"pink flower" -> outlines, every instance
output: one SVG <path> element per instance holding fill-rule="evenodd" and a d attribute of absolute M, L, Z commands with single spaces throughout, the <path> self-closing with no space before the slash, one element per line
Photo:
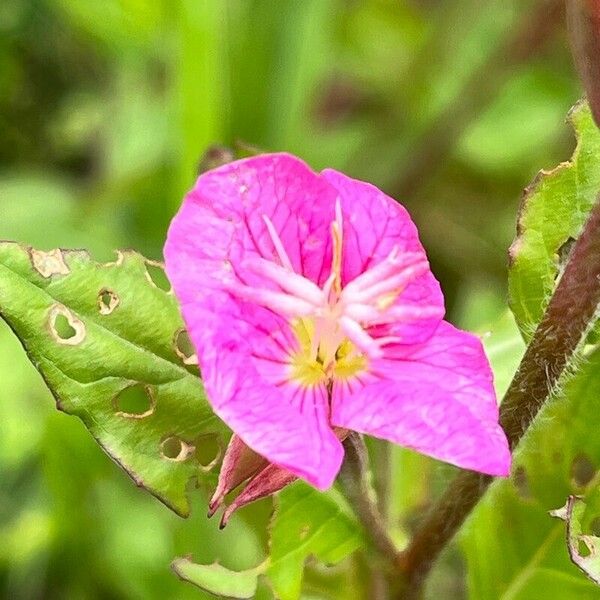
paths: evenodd
<path fill-rule="evenodd" d="M 444 321 L 443 297 L 407 211 L 373 186 L 328 169 L 316 175 L 301 160 L 286 154 L 271 154 L 234 162 L 201 175 L 170 227 L 165 249 L 166 267 L 198 355 L 206 392 L 215 411 L 235 432 L 225 457 L 219 488 L 212 503 L 213 511 L 229 490 L 252 477 L 238 504 L 299 476 L 319 489 L 327 489 L 336 477 L 343 458 L 341 439 L 351 430 L 376 436 L 459 466 L 493 475 L 507 475 L 511 458 L 504 432 L 500 429 L 491 371 L 479 340 Z"/>

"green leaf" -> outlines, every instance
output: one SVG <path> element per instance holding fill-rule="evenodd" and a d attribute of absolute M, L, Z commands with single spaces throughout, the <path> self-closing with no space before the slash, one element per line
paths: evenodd
<path fill-rule="evenodd" d="M 277 498 L 277 507 L 271 527 L 271 556 L 267 571 L 276 595 L 283 600 L 295 600 L 300 598 L 304 563 L 311 554 L 327 564 L 336 564 L 363 544 L 359 526 L 340 496 L 334 491 L 324 494 L 299 481 L 281 491 Z"/>
<path fill-rule="evenodd" d="M 56 10 L 63 12 L 67 21 L 75 31 L 79 30 L 94 39 L 101 43 L 100 49 L 109 49 L 117 54 L 134 51 L 140 46 L 151 46 L 155 44 L 158 35 L 162 34 L 161 25 L 164 20 L 164 9 L 161 2 L 152 3 L 142 2 L 135 0 L 107 0 L 100 5 L 90 0 L 83 0 L 75 3 L 64 0 L 55 0 Z"/>
<path fill-rule="evenodd" d="M 532 598 L 599 598 L 599 591 L 590 581 L 586 580 L 570 561 L 565 542 L 564 525 L 553 520 L 548 513 L 564 503 L 566 496 L 580 495 L 586 498 L 593 493 L 600 461 L 600 439 L 591 429 L 597 418 L 597 398 L 600 393 L 600 350 L 596 350 L 586 357 L 579 356 L 569 364 L 569 371 L 544 407 L 522 440 L 514 456 L 511 479 L 495 482 L 468 522 L 461 535 L 462 547 L 467 557 L 470 598 L 497 598 L 507 600 L 528 600 Z M 571 111 L 570 120 L 577 134 L 578 144 L 571 161 L 548 173 L 542 173 L 525 193 L 518 224 L 518 235 L 510 251 L 509 291 L 511 306 L 522 335 L 528 339 L 539 321 L 567 260 L 572 242 L 577 238 L 600 189 L 600 134 L 594 126 L 587 105 L 581 103 Z M 599 503 L 595 511 L 590 520 L 600 516 Z"/>
<path fill-rule="evenodd" d="M 180 0 L 173 4 L 172 11 L 180 47 L 179 51 L 171 56 L 171 67 L 177 101 L 174 107 L 177 127 L 177 140 L 179 175 L 173 197 L 180 198 L 190 187 L 196 178 L 199 159 L 208 147 L 224 139 L 227 120 L 226 105 L 227 73 L 226 52 L 228 4 L 224 3 L 200 2 L 193 0 Z"/>
<path fill-rule="evenodd" d="M 586 504 L 579 496 L 571 495 L 563 508 L 551 511 L 550 515 L 566 521 L 566 538 L 568 550 L 572 561 L 596 584 L 600 584 L 600 537 L 592 535 L 584 535 L 583 522 L 586 509 Z M 585 553 L 580 552 L 580 543 L 584 543 Z"/>
<path fill-rule="evenodd" d="M 594 492 L 600 460 L 600 436 L 590 434 L 597 422 L 597 400 L 600 395 L 600 351 L 595 351 L 574 377 L 567 382 L 559 395 L 544 408 L 524 438 L 515 456 L 511 478 L 496 481 L 475 511 L 461 534 L 461 544 L 467 558 L 469 595 L 473 599 L 530 600 L 534 598 L 599 598 L 600 592 L 570 561 L 564 538 L 564 525 L 549 516 L 548 512 L 563 504 L 567 496 L 577 494 L 586 498 Z M 590 515 L 590 522 L 600 514 L 599 510 Z"/>
<path fill-rule="evenodd" d="M 496 393 L 499 399 L 503 397 L 517 369 L 525 350 L 525 346 L 512 314 L 507 310 L 500 318 L 483 333 L 482 340 L 485 351 L 493 370 Z"/>
<path fill-rule="evenodd" d="M 577 145 L 571 160 L 548 172 L 542 171 L 530 186 L 525 190 L 517 226 L 517 236 L 510 249 L 509 288 L 509 303 L 523 335 L 528 339 L 539 322 L 567 258 L 571 242 L 577 238 L 600 189 L 600 133 L 594 124 L 587 104 L 581 103 L 573 107 L 568 120 L 574 128 L 577 138 Z"/>
<path fill-rule="evenodd" d="M 212 466 L 210 453 L 217 454 L 224 428 L 209 407 L 189 349 L 175 297 L 160 287 L 159 275 L 165 276 L 160 266 L 132 251 L 120 252 L 115 263 L 95 263 L 86 252 L 59 250 L 43 252 L 11 242 L 1 242 L 0 247 L 0 314 L 15 333 L 56 398 L 58 408 L 81 419 L 101 446 L 135 481 L 180 515 L 187 516 L 190 508 L 185 489 L 191 480 L 207 475 Z"/>
<path fill-rule="evenodd" d="M 276 496 L 276 509 L 271 523 L 270 557 L 255 568 L 239 572 L 230 570 L 218 564 L 206 565 L 195 564 L 186 558 L 176 559 L 172 565 L 175 572 L 182 578 L 205 590 L 218 595 L 236 598 L 249 598 L 254 596 L 259 575 L 266 574 L 278 599 L 285 600 L 299 600 L 301 593 L 304 567 L 307 558 L 313 556 L 327 564 L 336 564 L 360 547 L 363 542 L 360 526 L 341 495 L 334 490 L 326 493 L 320 492 L 298 480 Z"/>
<path fill-rule="evenodd" d="M 264 570 L 264 563 L 253 569 L 242 571 L 232 571 L 216 563 L 209 565 L 194 564 L 189 558 L 178 558 L 173 561 L 172 568 L 177 575 L 182 579 L 197 586 L 206 591 L 219 596 L 238 599 L 249 599 L 255 597 L 258 583 L 258 577 Z"/>

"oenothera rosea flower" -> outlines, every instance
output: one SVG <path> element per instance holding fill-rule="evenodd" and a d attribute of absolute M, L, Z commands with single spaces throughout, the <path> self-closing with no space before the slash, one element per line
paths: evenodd
<path fill-rule="evenodd" d="M 166 267 L 199 359 L 206 394 L 215 411 L 235 433 L 224 457 L 219 484 L 209 508 L 213 513 L 229 491 L 249 478 L 249 483 L 226 513 L 225 518 L 238 506 L 273 492 L 298 476 L 322 491 L 332 485 L 343 459 L 342 439 L 351 431 L 373 435 L 462 467 L 493 475 L 507 475 L 511 458 L 504 433 L 500 427 L 491 371 L 479 339 L 445 322 L 443 297 L 407 210 L 376 188 L 329 169 L 316 174 L 300 160 L 287 154 L 268 154 L 233 162 L 201 175 L 172 222 L 164 251 Z"/>

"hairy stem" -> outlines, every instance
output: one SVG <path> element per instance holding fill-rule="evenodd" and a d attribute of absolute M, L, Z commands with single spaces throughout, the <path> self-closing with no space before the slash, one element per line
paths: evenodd
<path fill-rule="evenodd" d="M 600 128 L 600 4 L 595 0 L 567 0 L 567 21 L 570 40 L 574 59 L 582 82 L 584 86 L 589 104 L 596 123 Z"/>
<path fill-rule="evenodd" d="M 356 433 L 352 433 L 344 440 L 345 458 L 340 474 L 339 479 L 345 493 L 373 546 L 386 560 L 397 556 L 398 552 L 395 545 L 388 535 L 386 524 L 378 508 L 368 481 L 367 449 L 361 436 Z"/>
<path fill-rule="evenodd" d="M 390 489 L 392 465 L 391 444 L 384 440 L 373 439 L 375 450 L 374 461 L 375 467 L 373 470 L 374 479 L 373 484 L 376 492 L 378 509 L 384 523 L 387 525 L 389 520 Z"/>
<path fill-rule="evenodd" d="M 538 412 L 555 390 L 559 379 L 576 351 L 579 344 L 593 322 L 600 300 L 600 197 L 594 207 L 573 250 L 562 277 L 503 400 L 500 412 L 500 422 L 507 435 L 511 449 L 514 449 Z M 406 550 L 396 557 L 396 566 L 404 575 L 408 586 L 402 598 L 418 597 L 418 592 L 426 575 L 437 557 L 483 495 L 493 478 L 465 470 L 451 482 L 443 496 L 424 519 Z"/>

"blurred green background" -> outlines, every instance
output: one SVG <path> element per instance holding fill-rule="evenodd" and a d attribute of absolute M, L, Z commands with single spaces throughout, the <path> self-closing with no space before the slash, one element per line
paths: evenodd
<path fill-rule="evenodd" d="M 113 247 L 133 247 L 158 260 L 168 223 L 193 180 L 204 152 L 213 144 L 252 146 L 295 153 L 318 169 L 329 165 L 378 185 L 410 209 L 446 294 L 450 319 L 467 328 L 482 332 L 505 311 L 506 251 L 511 239 L 521 190 L 541 167 L 551 167 L 569 156 L 575 141 L 563 118 L 579 96 L 558 3 L 507 0 L 1 0 L 0 5 L 0 238 L 27 242 L 42 248 L 87 247 L 97 259 L 111 259 Z M 184 522 L 134 486 L 103 454 L 77 420 L 55 411 L 51 396 L 7 328 L 0 323 L 0 596 L 9 599 L 75 599 L 200 598 L 202 593 L 176 580 L 167 567 L 173 556 L 190 553 L 201 563 L 219 559 L 229 567 L 252 567 L 264 554 L 269 500 L 244 510 L 223 533 L 205 519 L 205 497 L 195 495 L 193 518 Z M 428 502 L 444 471 L 437 463 L 422 460 L 395 482 L 398 502 L 416 514 Z M 313 567 L 305 598 L 325 598 L 310 587 L 322 580 L 353 598 L 352 582 L 340 571 L 328 573 Z M 436 575 L 447 596 L 460 598 L 464 588 L 459 565 Z"/>

